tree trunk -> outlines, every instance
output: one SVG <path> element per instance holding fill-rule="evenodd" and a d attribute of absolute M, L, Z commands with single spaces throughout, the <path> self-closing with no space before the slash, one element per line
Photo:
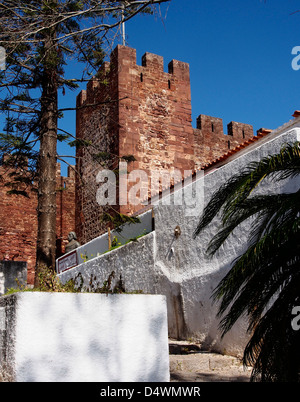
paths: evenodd
<path fill-rule="evenodd" d="M 55 34 L 49 30 L 49 34 L 44 46 L 44 51 L 42 87 L 41 106 L 40 135 L 40 145 L 38 169 L 39 173 L 38 190 L 38 207 L 37 211 L 38 219 L 37 250 L 35 281 L 35 286 L 39 286 L 39 273 L 44 269 L 55 269 L 56 239 L 56 172 L 57 150 L 57 124 L 58 112 L 57 92 L 58 86 L 57 81 L 57 54 L 54 42 Z"/>

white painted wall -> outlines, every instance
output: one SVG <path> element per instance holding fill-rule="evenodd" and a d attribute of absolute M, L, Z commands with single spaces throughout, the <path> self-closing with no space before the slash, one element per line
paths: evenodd
<path fill-rule="evenodd" d="M 3 295 L 5 292 L 5 281 L 4 272 L 0 272 L 0 295 Z"/>
<path fill-rule="evenodd" d="M 106 280 L 110 272 L 114 269 L 117 279 L 121 273 L 127 290 L 141 289 L 145 292 L 167 295 L 169 335 L 181 339 L 193 338 L 201 343 L 204 349 L 217 351 L 239 356 L 242 355 L 248 337 L 246 333 L 247 325 L 246 320 L 240 320 L 224 338 L 220 340 L 219 320 L 216 316 L 218 307 L 212 304 L 211 296 L 214 289 L 230 268 L 232 261 L 246 249 L 247 237 L 251 224 L 249 221 L 233 233 L 226 244 L 213 259 L 209 260 L 205 253 L 208 243 L 216 232 L 220 224 L 218 216 L 199 237 L 193 240 L 193 234 L 198 222 L 198 217 L 186 216 L 184 206 L 161 204 L 155 207 L 155 231 L 133 243 L 120 248 L 59 275 L 62 282 L 74 277 L 80 272 L 84 279 L 85 285 L 89 286 L 91 276 L 101 283 Z M 230 177 L 252 161 L 258 161 L 264 156 L 278 152 L 284 143 L 300 140 L 300 119 L 289 123 L 271 134 L 268 141 L 266 137 L 252 145 L 239 156 L 223 166 L 211 172 L 204 177 L 204 203 L 208 202 L 215 190 Z M 261 191 L 294 191 L 300 187 L 299 180 L 288 182 L 283 182 L 270 186 L 265 186 Z M 173 231 L 178 224 L 181 229 L 181 234 L 177 240 Z"/>
<path fill-rule="evenodd" d="M 169 381 L 169 367 L 166 301 L 163 295 L 112 295 L 85 293 L 78 294 L 66 293 L 25 292 L 0 298 L 2 307 L 12 303 L 10 298 L 15 297 L 15 309 L 7 323 L 10 331 L 14 328 L 10 341 L 6 346 L 13 355 L 9 362 L 13 367 L 13 379 L 18 382 L 121 382 L 154 382 Z"/>

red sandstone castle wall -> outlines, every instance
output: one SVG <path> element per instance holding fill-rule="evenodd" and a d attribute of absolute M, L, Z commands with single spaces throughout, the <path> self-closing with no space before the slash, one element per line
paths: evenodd
<path fill-rule="evenodd" d="M 83 243 L 97 236 L 103 227 L 101 223 L 102 210 L 96 202 L 96 175 L 100 168 L 93 160 L 93 152 L 99 151 L 108 152 L 116 156 L 111 158 L 109 168 L 116 168 L 122 156 L 133 155 L 136 161 L 128 163 L 128 171 L 135 169 L 140 169 L 144 171 L 150 176 L 151 170 L 170 169 L 175 167 L 181 171 L 194 168 L 193 131 L 191 124 L 191 103 L 189 69 L 188 64 L 173 60 L 169 65 L 169 73 L 164 73 L 163 58 L 159 56 L 147 53 L 143 57 L 142 66 L 136 65 L 136 50 L 122 46 L 118 46 L 112 54 L 110 63 L 107 63 L 97 76 L 87 84 L 87 91 L 82 91 L 77 100 L 77 138 L 93 142 L 94 149 L 90 147 L 78 151 L 78 170 L 85 183 L 77 185 L 77 198 L 76 205 L 79 218 L 76 225 L 76 230 Z M 129 214 L 139 209 L 125 206 L 115 206 L 120 212 Z M 99 103 L 98 107 L 90 107 L 94 103 Z M 143 184 L 146 188 L 148 183 Z"/>
<path fill-rule="evenodd" d="M 57 205 L 56 214 L 56 225 L 57 247 L 56 252 L 57 258 L 62 255 L 65 251 L 65 247 L 68 242 L 67 238 L 69 231 L 75 231 L 75 172 L 73 168 L 68 165 L 68 173 L 67 177 L 61 176 L 60 165 L 61 164 L 57 164 L 57 174 L 56 172 L 57 188 L 56 201 Z"/>
<path fill-rule="evenodd" d="M 163 58 L 154 54 L 146 53 L 143 57 L 141 66 L 136 65 L 136 54 L 135 49 L 119 46 L 113 55 L 112 62 L 118 64 L 120 106 L 119 111 L 119 149 L 120 155 L 132 154 L 138 162 L 134 162 L 132 168 L 138 168 L 146 171 L 177 168 L 181 170 L 185 170 L 194 168 L 193 153 L 193 130 L 191 124 L 191 100 L 189 70 L 188 64 L 173 60 L 169 65 L 168 73 L 164 72 Z"/>
<path fill-rule="evenodd" d="M 230 122 L 227 126 L 227 135 L 224 134 L 223 127 L 223 123 L 222 119 L 205 115 L 200 115 L 197 119 L 197 127 L 194 131 L 194 141 L 195 163 L 197 168 L 199 168 L 207 163 L 216 159 L 233 148 L 253 137 L 253 127 L 247 124 L 234 122 Z"/>
<path fill-rule="evenodd" d="M 141 65 L 136 65 L 136 50 L 119 45 L 112 54 L 110 63 L 105 63 L 97 75 L 87 85 L 86 91 L 82 91 L 77 98 L 76 132 L 77 138 L 90 142 L 90 147 L 77 147 L 77 169 L 81 174 L 76 176 L 76 193 L 74 170 L 68 169 L 68 177 L 61 177 L 59 165 L 57 169 L 57 255 L 63 254 L 69 231 L 75 230 L 82 244 L 99 235 L 105 226 L 102 222 L 103 209 L 96 202 L 97 183 L 96 176 L 101 167 L 95 158 L 101 151 L 104 162 L 103 167 L 110 169 L 116 169 L 121 156 L 133 155 L 137 161 L 128 163 L 128 172 L 138 168 L 150 175 L 151 170 L 169 169 L 192 170 L 200 167 L 221 156 L 229 150 L 253 136 L 252 126 L 242 123 L 230 122 L 227 127 L 228 135 L 223 134 L 223 119 L 202 115 L 197 118 L 197 129 L 193 128 L 191 122 L 191 101 L 189 64 L 174 60 L 168 64 L 168 72 L 164 72 L 163 57 L 148 53 L 143 56 Z M 0 185 L 0 258 L 7 258 L 28 262 L 28 282 L 33 284 L 35 262 L 37 223 L 36 210 L 37 204 L 36 193 L 29 192 L 30 198 L 7 194 L 7 188 Z M 125 206 L 120 208 L 116 205 L 116 209 L 123 213 L 132 213 L 137 211 L 140 206 L 134 208 Z M 6 183 L 5 173 L 0 166 L 0 175 Z"/>
<path fill-rule="evenodd" d="M 8 172 L 0 165 L 0 175 L 1 179 L 0 188 L 0 259 L 6 259 L 18 261 L 27 261 L 28 283 L 33 285 L 34 279 L 36 256 L 37 224 L 37 195 L 31 188 L 27 189 L 28 198 L 21 195 L 7 194 L 9 189 L 3 185 L 9 181 Z M 57 230 L 57 249 L 58 255 L 64 251 L 64 247 L 67 242 L 67 234 L 75 229 L 75 178 L 72 169 L 69 168 L 68 177 L 61 177 L 60 172 L 60 166 L 58 163 L 57 172 L 57 220 L 56 224 Z"/>
<path fill-rule="evenodd" d="M 192 170 L 204 165 L 253 136 L 252 126 L 246 124 L 233 122 L 228 124 L 228 135 L 224 135 L 222 119 L 200 115 L 197 121 L 197 128 L 193 129 L 191 122 L 191 100 L 189 64 L 174 60 L 168 64 L 168 72 L 164 72 L 164 62 L 161 56 L 147 53 L 143 56 L 141 66 L 136 64 L 136 49 L 118 45 L 112 54 L 110 63 L 106 63 L 98 75 L 88 83 L 86 91 L 82 91 L 77 98 L 77 138 L 91 141 L 95 146 L 78 150 L 78 170 L 81 176 L 76 185 L 76 205 L 77 211 L 76 230 L 82 242 L 86 242 L 97 236 L 104 229 L 101 220 L 103 209 L 96 203 L 96 193 L 97 189 L 96 176 L 101 167 L 93 159 L 93 153 L 101 151 L 115 154 L 106 166 L 116 168 L 119 158 L 125 155 L 133 155 L 136 161 L 128 163 L 128 173 L 134 169 L 141 169 L 150 176 L 151 170 L 171 169 Z M 115 206 L 121 213 L 130 214 L 136 211 L 141 207 Z M 90 105 L 98 103 L 94 108 Z"/>
<path fill-rule="evenodd" d="M 19 261 L 27 261 L 27 271 L 28 283 L 33 283 L 34 279 L 34 271 L 36 255 L 37 218 L 36 213 L 37 201 L 36 192 L 28 191 L 29 198 L 19 195 L 7 193 L 9 188 L 2 185 L 10 180 L 7 173 L 0 165 L 0 174 L 1 178 L 0 191 L 0 259 L 3 260 L 5 259 Z"/>
<path fill-rule="evenodd" d="M 115 169 L 118 164 L 119 159 L 118 142 L 118 110 L 119 106 L 118 99 L 117 74 L 107 62 L 105 64 L 96 77 L 87 84 L 87 90 L 81 92 L 77 98 L 76 129 L 76 136 L 78 140 L 82 139 L 91 143 L 91 146 L 77 147 L 76 153 L 77 159 L 77 164 L 76 168 L 79 173 L 76 177 L 76 233 L 81 243 L 84 243 L 98 236 L 105 226 L 101 223 L 102 211 L 96 201 L 96 194 L 97 190 L 96 181 L 96 175 L 101 167 L 96 156 L 102 151 L 104 167 L 111 169 Z M 104 154 L 113 156 L 107 159 Z"/>

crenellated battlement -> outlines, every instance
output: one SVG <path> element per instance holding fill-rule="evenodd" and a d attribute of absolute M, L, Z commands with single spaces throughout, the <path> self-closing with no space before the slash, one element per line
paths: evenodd
<path fill-rule="evenodd" d="M 133 85 L 137 84 L 146 86 L 155 86 L 158 100 L 159 92 L 172 91 L 176 93 L 178 88 L 173 84 L 183 84 L 190 85 L 189 64 L 184 62 L 179 61 L 172 59 L 168 65 L 168 72 L 164 72 L 164 57 L 147 52 L 142 57 L 140 66 L 136 61 L 136 50 L 125 46 L 118 45 L 111 54 L 111 61 L 103 63 L 96 76 L 91 79 L 87 84 L 86 90 L 82 90 L 77 97 L 77 106 L 81 106 L 94 102 L 101 93 L 103 100 L 112 94 L 112 89 L 118 86 L 118 92 L 125 91 L 129 83 L 132 90 L 131 96 L 135 96 L 135 93 Z M 196 130 L 199 130 L 208 135 L 220 136 L 225 135 L 233 136 L 233 140 L 246 140 L 254 135 L 252 126 L 248 124 L 231 121 L 227 126 L 227 133 L 224 132 L 222 119 L 206 115 L 200 114 L 197 119 L 196 124 Z M 184 100 L 190 103 L 190 92 L 188 87 L 186 93 Z M 178 96 L 176 102 L 183 101 Z M 190 114 L 191 108 L 187 108 Z"/>
<path fill-rule="evenodd" d="M 61 164 L 58 162 L 57 161 L 56 168 L 56 179 L 60 181 L 67 180 L 75 180 L 75 166 L 68 165 L 70 166 L 67 167 L 67 176 L 62 176 L 61 171 Z"/>
<path fill-rule="evenodd" d="M 62 176 L 59 163 L 56 170 L 57 188 L 56 204 L 57 216 L 56 222 L 57 256 L 63 253 L 69 231 L 75 230 L 80 242 L 84 243 L 98 236 L 103 228 L 101 224 L 103 209 L 96 202 L 97 183 L 96 176 L 100 168 L 93 157 L 93 151 L 112 155 L 108 169 L 114 169 L 122 157 L 132 155 L 135 159 L 128 163 L 128 172 L 137 169 L 143 170 L 151 179 L 152 171 L 168 170 L 195 171 L 224 155 L 253 136 L 253 129 L 251 125 L 232 121 L 228 125 L 225 133 L 222 119 L 201 114 L 197 117 L 196 128 L 192 127 L 192 113 L 189 64 L 173 59 L 168 63 L 167 72 L 164 68 L 164 57 L 146 52 L 141 59 L 141 65 L 137 64 L 136 50 L 131 48 L 119 45 L 112 52 L 110 60 L 104 63 L 97 73 L 87 84 L 86 89 L 81 91 L 76 98 L 76 138 L 93 142 L 93 148 L 89 152 L 82 146 L 76 150 L 76 171 L 70 166 L 66 177 Z M 14 194 L 7 194 L 7 187 L 0 186 L 0 259 L 9 254 L 10 259 L 28 262 L 28 282 L 33 284 L 36 248 L 37 226 L 37 192 L 33 192 L 25 199 Z M 119 205 L 115 208 L 121 213 L 132 214 L 140 210 L 141 206 Z M 5 166 L 0 165 L 0 173 L 4 185 L 9 179 L 5 172 Z M 26 169 L 26 164 L 18 168 Z M 260 129 L 264 134 L 267 129 Z"/>
<path fill-rule="evenodd" d="M 111 54 L 110 61 L 105 63 L 77 98 L 76 136 L 91 142 L 103 152 L 116 155 L 120 158 L 125 155 L 133 155 L 135 161 L 128 163 L 129 172 L 134 169 L 144 170 L 150 178 L 153 171 L 178 169 L 182 171 L 198 169 L 253 136 L 253 127 L 247 124 L 230 122 L 227 127 L 227 135 L 224 132 L 222 119 L 209 116 L 199 115 L 195 129 L 192 125 L 192 113 L 189 64 L 172 59 L 168 65 L 168 72 L 164 71 L 164 57 L 146 51 L 141 60 L 141 65 L 137 64 L 136 49 L 118 45 Z M 91 184 L 86 188 L 78 182 L 76 194 L 81 203 L 76 203 L 78 219 L 76 229 L 80 239 L 85 242 L 98 235 L 100 231 L 99 223 L 102 211 L 96 203 L 96 191 Z M 95 174 L 98 170 L 91 156 L 80 148 L 76 153 L 79 161 L 77 168 L 87 182 L 95 184 Z M 127 214 L 137 212 L 140 207 L 120 206 L 120 212 Z"/>
<path fill-rule="evenodd" d="M 199 135 L 207 139 L 211 139 L 216 142 L 220 139 L 222 139 L 225 134 L 227 143 L 229 149 L 235 146 L 239 143 L 247 140 L 252 137 L 254 134 L 252 125 L 231 121 L 227 126 L 227 133 L 224 132 L 223 121 L 221 118 L 214 117 L 201 114 L 198 116 L 196 130 L 199 130 Z M 194 132 L 197 134 L 197 131 Z"/>
<path fill-rule="evenodd" d="M 207 164 L 205 160 L 210 161 L 214 160 L 235 147 L 253 137 L 254 134 L 252 125 L 231 121 L 227 126 L 227 133 L 224 132 L 223 121 L 221 118 L 214 117 L 201 114 L 198 116 L 197 121 L 196 129 L 194 129 L 194 145 L 196 154 L 199 155 L 199 159 L 195 161 L 197 169 Z"/>
<path fill-rule="evenodd" d="M 224 133 L 223 124 L 223 120 L 220 118 L 213 117 L 201 114 L 197 119 L 197 129 L 206 133 L 207 134 L 211 133 L 211 135 L 227 135 L 233 137 L 237 140 L 239 139 L 246 140 L 252 137 L 254 134 L 252 125 L 231 121 L 227 126 L 227 133 Z"/>
<path fill-rule="evenodd" d="M 147 84 L 147 81 L 159 80 L 161 84 L 161 88 L 167 90 L 174 90 L 174 81 L 185 82 L 188 86 L 190 82 L 189 65 L 190 64 L 172 59 L 168 65 L 168 72 L 164 72 L 164 57 L 147 52 L 141 57 L 141 66 L 136 63 L 136 49 L 118 45 L 112 53 L 110 62 L 104 62 L 98 72 L 87 84 L 86 90 L 82 90 L 77 97 L 77 107 L 82 105 L 88 100 L 92 100 L 95 96 L 95 92 L 100 90 L 105 91 L 105 86 L 110 85 L 117 85 L 117 82 L 113 83 L 113 80 L 122 81 L 122 77 L 128 78 L 130 76 L 131 80 Z"/>

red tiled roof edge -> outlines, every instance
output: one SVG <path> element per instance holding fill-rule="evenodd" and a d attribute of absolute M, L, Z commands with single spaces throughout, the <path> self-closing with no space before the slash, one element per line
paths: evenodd
<path fill-rule="evenodd" d="M 272 130 L 266 129 L 262 129 L 258 130 L 257 135 L 252 137 L 224 154 L 223 155 L 208 163 L 200 167 L 201 170 L 205 170 L 220 162 L 225 160 L 229 157 L 250 145 L 258 140 L 263 137 L 264 137 L 272 132 Z"/>

